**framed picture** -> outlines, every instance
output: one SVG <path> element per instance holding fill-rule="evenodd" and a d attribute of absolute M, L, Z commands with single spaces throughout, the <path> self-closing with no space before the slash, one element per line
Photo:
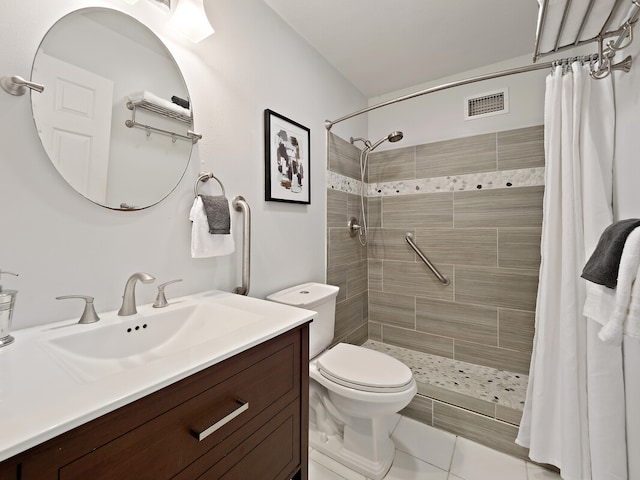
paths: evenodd
<path fill-rule="evenodd" d="M 302 125 L 266 108 L 264 113 L 265 129 L 265 200 L 305 204 L 310 204 L 310 130 Z"/>

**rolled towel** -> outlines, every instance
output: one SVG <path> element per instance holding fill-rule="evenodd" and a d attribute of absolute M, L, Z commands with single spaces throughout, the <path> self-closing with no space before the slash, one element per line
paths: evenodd
<path fill-rule="evenodd" d="M 228 199 L 223 195 L 216 196 L 204 195 L 200 195 L 204 206 L 204 210 L 208 221 L 209 229 L 209 234 L 230 234 L 230 213 Z"/>
<path fill-rule="evenodd" d="M 597 284 L 603 285 L 609 288 L 616 288 L 623 249 L 628 236 L 636 227 L 640 226 L 640 219 L 629 219 L 616 222 L 611 225 L 604 230 L 593 253 L 587 262 L 580 277 Z"/>
<path fill-rule="evenodd" d="M 174 96 L 171 97 L 171 101 L 175 104 L 176 104 L 188 110 L 190 105 L 188 100 L 186 100 L 174 95 Z"/>

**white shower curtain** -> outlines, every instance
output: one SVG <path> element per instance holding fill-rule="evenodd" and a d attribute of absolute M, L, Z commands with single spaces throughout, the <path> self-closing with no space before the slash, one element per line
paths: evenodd
<path fill-rule="evenodd" d="M 622 375 L 620 350 L 614 351 L 597 342 L 598 325 L 582 315 L 586 282 L 579 277 L 602 232 L 612 221 L 612 170 L 615 116 L 612 79 L 592 80 L 587 67 L 575 62 L 567 73 L 557 66 L 546 80 L 545 115 L 545 150 L 546 164 L 541 253 L 542 257 L 536 313 L 536 329 L 525 408 L 516 443 L 529 448 L 531 460 L 558 466 L 564 480 L 587 480 L 626 479 L 626 456 L 624 422 L 624 390 L 620 391 Z M 610 376 L 612 366 L 619 370 Z"/>

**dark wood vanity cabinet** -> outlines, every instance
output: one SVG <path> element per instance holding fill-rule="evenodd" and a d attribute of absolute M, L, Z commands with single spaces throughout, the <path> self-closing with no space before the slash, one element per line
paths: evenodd
<path fill-rule="evenodd" d="M 281 335 L 46 442 L 25 452 L 0 463 L 0 480 L 143 480 L 179 479 L 270 480 L 307 479 L 308 441 L 308 326 L 304 325 Z M 225 423 L 207 435 L 218 423 Z"/>

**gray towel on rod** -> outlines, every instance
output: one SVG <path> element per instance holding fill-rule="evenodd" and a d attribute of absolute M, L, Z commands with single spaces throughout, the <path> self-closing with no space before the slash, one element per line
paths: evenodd
<path fill-rule="evenodd" d="M 634 229 L 640 226 L 640 219 L 627 219 L 613 223 L 604 230 L 593 253 L 587 262 L 582 273 L 581 277 L 591 282 L 615 289 L 617 285 L 617 280 L 622 252 L 627 238 Z"/>
<path fill-rule="evenodd" d="M 230 212 L 227 198 L 223 195 L 216 196 L 206 195 L 200 195 L 208 222 L 210 234 L 230 234 Z"/>

